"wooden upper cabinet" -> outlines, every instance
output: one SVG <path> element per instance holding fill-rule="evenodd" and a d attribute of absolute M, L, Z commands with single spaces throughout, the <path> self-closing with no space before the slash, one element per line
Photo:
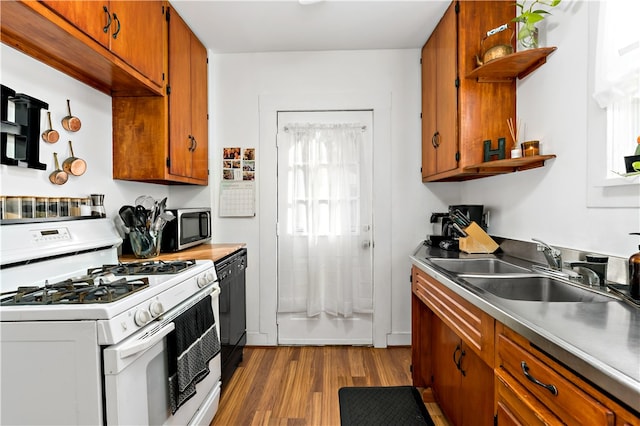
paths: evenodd
<path fill-rule="evenodd" d="M 427 179 L 431 176 L 452 170 L 457 167 L 458 138 L 457 129 L 457 54 L 456 7 L 453 3 L 448 9 L 422 50 L 422 65 L 423 97 L 422 101 L 423 153 L 422 178 Z"/>
<path fill-rule="evenodd" d="M 163 1 L 124 1 L 120 2 L 84 1 L 16 1 L 2 1 L 0 27 L 2 42 L 110 96 L 161 96 L 164 91 L 166 24 L 164 20 Z M 120 30 L 113 39 L 119 24 Z M 116 7 L 117 11 L 111 9 L 111 4 Z"/>
<path fill-rule="evenodd" d="M 208 181 L 208 128 L 207 53 L 206 49 L 176 12 L 172 10 L 169 22 L 169 85 L 170 89 L 169 100 L 170 119 L 169 123 L 170 141 L 170 158 L 169 173 L 173 175 Z"/>
<path fill-rule="evenodd" d="M 515 118 L 515 82 L 482 83 L 464 77 L 476 67 L 475 54 L 481 55 L 481 39 L 487 31 L 511 20 L 515 15 L 515 3 L 500 1 L 453 1 L 422 50 L 422 68 L 423 123 L 422 146 L 423 152 L 422 181 L 464 180 L 479 177 L 475 170 L 469 171 L 464 168 L 483 162 L 483 142 L 491 139 L 492 148 L 498 147 L 498 138 L 506 138 L 508 158 L 511 144 L 507 122 L 508 118 Z M 509 35 L 500 34 L 496 36 L 496 42 Z"/>
<path fill-rule="evenodd" d="M 68 1 L 44 0 L 45 4 L 87 35 L 115 54 L 126 63 L 147 77 L 159 86 L 163 86 L 164 14 L 163 2 L 154 0 L 136 1 Z"/>
<path fill-rule="evenodd" d="M 131 97 L 113 97 L 113 178 L 117 179 L 165 184 L 185 184 L 208 185 L 208 99 L 207 50 L 173 9 L 168 9 L 168 70 L 167 93 L 161 97 L 129 96 Z"/>

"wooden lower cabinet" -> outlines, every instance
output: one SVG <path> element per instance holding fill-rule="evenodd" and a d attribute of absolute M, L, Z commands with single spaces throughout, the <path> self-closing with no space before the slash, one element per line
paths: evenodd
<path fill-rule="evenodd" d="M 453 425 L 494 425 L 494 392 L 493 353 L 493 339 L 493 320 L 415 267 L 412 278 L 413 284 L 412 321 L 415 332 L 412 336 L 413 363 L 411 367 L 415 386 L 431 387 L 440 407 Z M 491 363 L 486 362 L 481 347 L 490 347 L 490 356 L 486 357 Z"/>
<path fill-rule="evenodd" d="M 433 368 L 433 375 L 432 388 L 439 405 L 453 424 L 458 425 L 494 425 L 493 402 L 493 382 L 494 378 L 493 369 L 485 363 L 449 328 L 438 318 L 438 317 L 434 317 L 432 326 Z"/>
<path fill-rule="evenodd" d="M 431 387 L 440 407 L 453 425 L 563 425 L 640 426 L 639 414 L 615 401 L 605 393 L 538 349 L 522 336 L 488 315 L 415 266 L 412 270 L 412 378 L 415 386 Z"/>

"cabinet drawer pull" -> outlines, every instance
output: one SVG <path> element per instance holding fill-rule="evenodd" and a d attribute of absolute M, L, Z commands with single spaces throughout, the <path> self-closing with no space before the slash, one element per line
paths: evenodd
<path fill-rule="evenodd" d="M 558 392 L 557 388 L 553 385 L 547 384 L 541 382 L 531 375 L 529 373 L 529 368 L 526 363 L 525 361 L 521 361 L 521 366 L 523 373 L 527 379 L 535 384 L 540 386 L 548 390 L 552 395 L 557 396 Z"/>
<path fill-rule="evenodd" d="M 117 39 L 117 37 L 121 29 L 120 21 L 119 20 L 116 14 L 117 13 L 113 13 L 113 18 L 115 21 L 117 25 L 117 27 L 116 31 L 112 34 L 113 39 Z"/>
<path fill-rule="evenodd" d="M 107 7 L 103 5 L 103 10 L 105 13 L 107 18 L 107 22 L 105 26 L 103 28 L 103 32 L 106 33 L 107 33 L 111 24 L 111 16 L 109 11 Z"/>

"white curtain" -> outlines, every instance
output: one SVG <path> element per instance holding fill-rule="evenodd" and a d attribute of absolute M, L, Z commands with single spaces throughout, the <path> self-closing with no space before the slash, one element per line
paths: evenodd
<path fill-rule="evenodd" d="M 349 317 L 355 312 L 372 312 L 372 292 L 370 279 L 368 285 L 361 285 L 362 267 L 360 260 L 360 203 L 365 192 L 361 190 L 360 172 L 363 156 L 363 126 L 358 124 L 329 125 L 323 124 L 290 124 L 285 127 L 287 144 L 278 148 L 286 149 L 288 166 L 286 195 L 286 212 L 279 212 L 279 242 L 280 264 L 278 293 L 278 312 L 306 312 L 308 316 L 316 316 L 322 312 Z"/>

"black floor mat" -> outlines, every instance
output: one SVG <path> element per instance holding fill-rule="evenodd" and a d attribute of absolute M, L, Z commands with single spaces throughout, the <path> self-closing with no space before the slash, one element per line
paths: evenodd
<path fill-rule="evenodd" d="M 397 386 L 395 387 L 344 387 L 338 390 L 341 426 L 355 426 L 364 425 L 368 426 L 381 425 L 426 425 L 435 426 L 425 407 L 419 391 L 414 386 Z"/>

